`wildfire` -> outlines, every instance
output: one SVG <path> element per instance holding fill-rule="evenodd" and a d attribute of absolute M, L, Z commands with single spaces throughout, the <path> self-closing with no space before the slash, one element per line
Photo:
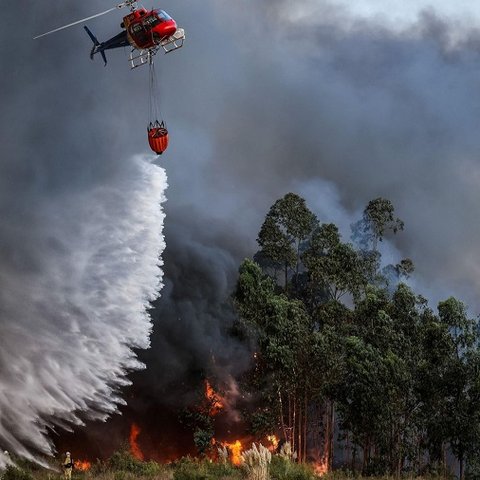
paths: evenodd
<path fill-rule="evenodd" d="M 86 471 L 90 469 L 91 467 L 91 462 L 90 462 L 86 460 L 78 460 L 74 461 L 74 468 L 79 471 Z"/>
<path fill-rule="evenodd" d="M 322 460 L 315 463 L 314 466 L 314 471 L 317 476 L 321 476 L 327 474 L 328 472 L 328 464 L 323 458 Z"/>
<path fill-rule="evenodd" d="M 137 439 L 141 431 L 139 427 L 134 423 L 132 423 L 130 431 L 129 440 L 130 450 L 133 456 L 139 460 L 144 460 L 144 456 L 137 442 Z"/>
<path fill-rule="evenodd" d="M 211 385 L 208 380 L 205 380 L 205 396 L 209 403 L 209 410 L 210 416 L 213 416 L 220 412 L 224 407 L 224 403 L 221 396 L 217 393 L 216 393 Z"/>
<path fill-rule="evenodd" d="M 229 449 L 231 456 L 230 461 L 235 465 L 239 465 L 241 464 L 242 460 L 241 456 L 243 448 L 241 443 L 240 440 L 236 440 L 234 443 L 222 442 L 222 446 L 226 447 Z"/>
<path fill-rule="evenodd" d="M 269 448 L 270 451 L 275 452 L 277 449 L 279 442 L 278 438 L 274 435 L 269 435 L 268 434 L 267 439 L 271 444 L 271 445 Z"/>

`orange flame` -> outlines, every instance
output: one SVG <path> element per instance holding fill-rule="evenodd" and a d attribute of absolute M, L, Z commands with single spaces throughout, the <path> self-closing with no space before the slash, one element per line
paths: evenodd
<path fill-rule="evenodd" d="M 328 472 L 328 463 L 325 458 L 320 459 L 322 460 L 316 462 L 313 467 L 314 471 L 317 476 L 321 476 L 327 474 Z"/>
<path fill-rule="evenodd" d="M 226 447 L 229 449 L 230 453 L 230 458 L 231 462 L 235 465 L 240 465 L 242 461 L 241 455 L 242 453 L 243 448 L 241 443 L 240 440 L 236 440 L 234 443 L 222 442 L 222 446 Z"/>
<path fill-rule="evenodd" d="M 210 416 L 214 416 L 220 412 L 224 408 L 224 404 L 220 395 L 216 393 L 211 385 L 208 380 L 205 380 L 205 396 L 209 403 L 209 412 Z"/>
<path fill-rule="evenodd" d="M 79 471 L 86 471 L 90 469 L 91 467 L 91 462 L 90 462 L 86 460 L 78 460 L 74 461 L 74 468 Z"/>
<path fill-rule="evenodd" d="M 134 423 L 132 423 L 130 431 L 129 442 L 132 455 L 139 460 L 144 460 L 144 456 L 137 442 L 137 439 L 141 431 L 139 427 Z"/>
<path fill-rule="evenodd" d="M 274 435 L 269 435 L 268 434 L 267 439 L 271 444 L 270 448 L 269 446 L 268 448 L 271 452 L 275 452 L 277 449 L 279 442 L 278 438 Z"/>

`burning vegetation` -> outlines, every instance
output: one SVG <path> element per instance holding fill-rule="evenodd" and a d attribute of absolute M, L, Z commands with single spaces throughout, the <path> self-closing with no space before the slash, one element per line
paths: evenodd
<path fill-rule="evenodd" d="M 74 469 L 78 471 L 86 471 L 90 470 L 91 466 L 91 462 L 90 462 L 86 460 L 75 460 L 74 463 Z"/>
<path fill-rule="evenodd" d="M 221 412 L 224 408 L 225 403 L 221 396 L 215 391 L 208 380 L 206 379 L 204 383 L 205 385 L 205 397 L 208 407 L 210 416 L 214 416 Z"/>
<path fill-rule="evenodd" d="M 140 429 L 135 423 L 132 423 L 130 430 L 129 441 L 130 449 L 131 453 L 136 459 L 140 460 L 144 460 L 144 456 L 138 444 L 138 440 L 137 440 L 141 430 Z"/>

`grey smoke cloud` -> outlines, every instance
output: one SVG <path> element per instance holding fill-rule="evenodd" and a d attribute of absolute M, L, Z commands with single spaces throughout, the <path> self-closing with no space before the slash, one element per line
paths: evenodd
<path fill-rule="evenodd" d="M 480 199 L 477 187 L 479 139 L 477 128 L 480 99 L 478 92 L 478 33 L 469 23 L 437 16 L 433 9 L 420 14 L 415 23 L 401 30 L 390 30 L 375 19 L 357 19 L 346 9 L 337 9 L 334 2 L 278 2 L 247 3 L 222 10 L 223 27 L 238 40 L 238 65 L 242 65 L 243 85 L 232 84 L 225 87 L 231 94 L 216 123 L 214 165 L 248 192 L 248 204 L 252 226 L 260 223 L 255 213 L 264 214 L 276 198 L 304 183 L 319 179 L 333 184 L 348 218 L 360 212 L 370 199 L 381 195 L 391 199 L 407 229 L 393 241 L 402 255 L 412 257 L 416 264 L 420 291 L 427 285 L 433 304 L 445 294 L 455 294 L 467 301 L 475 312 L 479 307 L 476 295 L 479 278 L 473 265 L 480 231 L 473 214 Z M 298 12 L 314 4 L 315 8 L 308 17 L 299 17 Z M 243 28 L 249 18 L 254 27 L 245 36 Z"/>

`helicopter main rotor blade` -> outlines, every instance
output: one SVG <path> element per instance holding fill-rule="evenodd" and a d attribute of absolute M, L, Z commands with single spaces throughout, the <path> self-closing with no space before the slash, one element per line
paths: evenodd
<path fill-rule="evenodd" d="M 34 39 L 38 39 L 39 38 L 56 32 L 73 26 L 95 18 L 104 15 L 113 11 L 124 5 L 122 4 L 115 7 L 109 9 L 103 12 L 87 17 L 69 24 L 55 29 L 53 30 L 34 37 Z"/>

